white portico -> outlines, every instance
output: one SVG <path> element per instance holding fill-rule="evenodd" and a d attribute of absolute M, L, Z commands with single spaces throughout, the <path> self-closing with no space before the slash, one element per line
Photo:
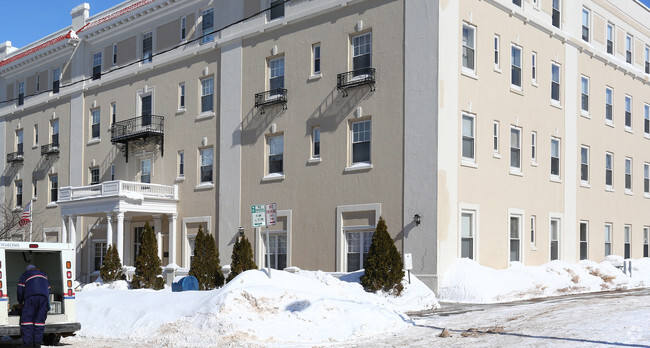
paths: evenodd
<path fill-rule="evenodd" d="M 58 203 L 61 209 L 62 223 L 62 241 L 79 245 L 77 229 L 77 217 L 93 217 L 106 219 L 106 247 L 114 245 L 124 265 L 133 265 L 135 261 L 127 251 L 125 240 L 129 238 L 132 219 L 144 216 L 149 216 L 153 218 L 153 226 L 158 244 L 158 256 L 163 260 L 163 218 L 166 217 L 169 225 L 167 231 L 169 238 L 169 263 L 175 263 L 176 249 L 176 231 L 178 192 L 178 187 L 145 183 L 116 180 L 103 182 L 95 185 L 76 187 L 63 187 L 59 189 Z"/>

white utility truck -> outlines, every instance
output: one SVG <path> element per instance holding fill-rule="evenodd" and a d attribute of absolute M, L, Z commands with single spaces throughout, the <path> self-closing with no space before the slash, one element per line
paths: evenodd
<path fill-rule="evenodd" d="M 75 294 L 74 286 L 75 268 L 75 251 L 72 244 L 64 243 L 43 243 L 0 241 L 0 336 L 20 337 L 20 312 L 17 306 L 17 284 L 27 265 L 32 264 L 48 275 L 50 286 L 50 310 L 47 317 L 44 338 L 44 345 L 56 345 L 62 337 L 70 336 L 80 329 L 80 323 L 76 321 Z"/>

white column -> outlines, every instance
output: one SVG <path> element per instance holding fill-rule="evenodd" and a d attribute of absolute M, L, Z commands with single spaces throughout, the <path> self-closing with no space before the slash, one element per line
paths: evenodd
<path fill-rule="evenodd" d="M 122 261 L 124 265 L 134 265 L 136 262 L 131 260 L 130 246 L 132 245 L 131 238 L 131 234 L 132 230 L 131 226 L 132 218 L 125 216 L 123 226 L 124 224 L 124 241 L 123 250 L 125 259 Z"/>
<path fill-rule="evenodd" d="M 169 264 L 176 264 L 176 228 L 177 214 L 168 214 L 169 223 L 169 227 L 168 231 L 169 235 Z"/>
<path fill-rule="evenodd" d="M 76 250 L 76 230 L 75 223 L 76 217 L 74 216 L 69 216 L 69 231 L 70 235 L 69 242 L 70 243 L 72 244 L 74 249 Z"/>
<path fill-rule="evenodd" d="M 162 215 L 153 215 L 154 221 L 154 230 L 156 234 L 157 245 L 158 249 L 158 256 L 161 260 L 161 262 L 163 257 L 162 238 Z"/>
<path fill-rule="evenodd" d="M 123 264 L 125 264 L 125 262 L 123 256 L 123 251 L 124 245 L 123 241 L 124 233 L 124 213 L 122 212 L 118 212 L 117 215 L 117 249 L 119 257 Z"/>
<path fill-rule="evenodd" d="M 62 243 L 66 243 L 68 242 L 67 231 L 66 222 L 67 216 L 62 216 L 61 238 L 61 240 Z"/>
<path fill-rule="evenodd" d="M 113 245 L 113 237 L 112 218 L 111 213 L 107 213 L 107 221 L 106 234 L 107 244 L 107 248 L 111 245 Z"/>

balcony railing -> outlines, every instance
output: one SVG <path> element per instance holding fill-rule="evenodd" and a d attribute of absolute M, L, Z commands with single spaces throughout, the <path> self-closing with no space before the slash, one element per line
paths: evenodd
<path fill-rule="evenodd" d="M 63 187 L 59 189 L 58 202 L 62 202 L 109 197 L 117 197 L 133 199 L 155 199 L 178 200 L 178 188 L 176 185 L 172 186 L 135 182 L 123 181 L 109 181 L 87 186 L 75 187 Z"/>
<path fill-rule="evenodd" d="M 126 145 L 121 149 L 125 150 L 126 160 L 128 163 L 128 150 L 129 142 L 135 142 L 136 145 L 150 144 L 151 143 L 159 145 L 161 149 L 161 154 L 164 155 L 164 117 L 155 115 L 146 115 L 114 123 L 111 128 L 111 142 Z"/>
<path fill-rule="evenodd" d="M 21 150 L 20 152 L 16 152 L 10 153 L 7 154 L 7 161 L 8 163 L 19 162 L 23 162 L 24 160 L 23 154 L 24 156 L 24 154 Z"/>
<path fill-rule="evenodd" d="M 348 96 L 347 89 L 363 85 L 371 85 L 371 91 L 374 91 L 375 79 L 375 68 L 367 67 L 347 72 L 341 73 L 337 75 L 337 89 L 341 90 L 344 96 Z"/>
<path fill-rule="evenodd" d="M 41 155 L 59 154 L 59 144 L 57 143 L 49 143 L 51 144 L 42 145 L 41 148 Z"/>
<path fill-rule="evenodd" d="M 260 108 L 262 115 L 265 111 L 264 110 L 265 107 L 276 104 L 283 104 L 283 109 L 286 109 L 287 97 L 287 89 L 281 88 L 277 88 L 271 90 L 255 94 L 255 107 Z"/>

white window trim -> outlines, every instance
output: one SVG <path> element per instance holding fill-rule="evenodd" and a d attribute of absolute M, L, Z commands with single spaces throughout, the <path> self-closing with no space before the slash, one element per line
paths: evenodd
<path fill-rule="evenodd" d="M 255 236 L 255 263 L 261 268 L 264 266 L 266 261 L 265 256 L 266 229 L 263 227 L 254 228 Z M 292 210 L 278 210 L 277 215 L 278 219 L 284 217 L 286 218 L 286 229 L 287 242 L 286 249 L 287 254 L 286 258 L 286 266 L 289 267 L 293 266 L 292 259 Z M 282 231 L 273 231 L 269 230 L 269 234 L 282 233 Z"/>
<path fill-rule="evenodd" d="M 212 227 L 212 216 L 198 216 L 196 217 L 191 217 L 183 218 L 181 222 L 182 228 L 182 232 L 181 239 L 182 243 L 181 250 L 181 267 L 190 268 L 190 246 L 189 241 L 192 237 L 196 238 L 196 233 L 189 234 L 187 226 L 189 224 L 202 224 L 204 228 L 203 231 L 205 233 L 211 233 Z"/>
<path fill-rule="evenodd" d="M 634 118 L 633 113 L 633 99 L 631 95 L 625 94 L 624 99 L 624 127 L 626 132 L 633 133 Z M 630 123 L 629 125 L 627 124 L 625 119 L 625 115 L 628 111 L 627 109 L 627 105 L 626 105 L 628 100 L 629 100 L 630 110 L 629 108 L 630 116 Z"/>
<path fill-rule="evenodd" d="M 519 176 L 523 176 L 522 153 L 522 146 L 523 142 L 522 135 L 523 129 L 517 126 L 511 125 L 509 135 L 510 140 L 510 144 L 508 148 L 510 157 L 509 158 L 509 173 L 515 175 Z M 512 129 L 515 129 L 519 131 L 519 167 L 512 167 L 512 150 L 511 152 L 512 146 Z"/>
<path fill-rule="evenodd" d="M 477 31 L 475 26 L 467 22 L 462 22 L 461 33 L 461 73 L 478 80 L 477 71 L 477 62 L 478 64 L 477 55 Z M 474 52 L 473 58 L 474 68 L 465 67 L 462 63 L 462 53 L 464 46 L 462 42 L 462 31 L 465 27 L 470 28 L 473 32 L 473 54 Z"/>
<path fill-rule="evenodd" d="M 506 260 L 508 265 L 511 265 L 511 262 L 517 262 L 524 263 L 525 259 L 523 251 L 523 246 L 525 242 L 524 236 L 523 236 L 525 216 L 525 210 L 521 209 L 512 208 L 508 208 L 507 227 L 508 225 L 506 240 L 507 240 L 506 247 Z M 511 233 L 510 218 L 513 216 L 519 216 L 519 249 L 520 261 L 510 261 L 510 247 Z"/>
<path fill-rule="evenodd" d="M 94 270 L 94 262 L 95 258 L 97 255 L 95 249 L 95 244 L 100 243 L 106 243 L 107 253 L 109 245 L 106 238 L 101 238 L 97 239 L 93 238 L 92 241 L 91 255 L 89 259 L 89 263 L 88 268 L 89 270 L 93 270 L 92 275 L 98 274 L 98 270 Z M 108 254 L 104 254 L 104 260 L 107 255 Z M 106 226 L 105 224 L 101 226 Z"/>
<path fill-rule="evenodd" d="M 186 83 L 181 81 L 178 85 L 178 90 L 177 88 L 178 94 L 178 99 L 177 101 L 178 105 L 177 114 L 183 113 L 186 111 L 187 103 L 187 90 Z M 181 96 L 183 96 L 183 105 L 181 105 Z"/>
<path fill-rule="evenodd" d="M 493 69 L 496 72 L 501 73 L 502 71 L 500 67 L 501 59 L 500 40 L 500 36 L 497 34 L 495 34 L 493 40 L 493 46 L 497 46 L 496 47 L 492 47 L 493 51 L 494 52 L 492 53 L 497 55 L 497 61 L 495 62 L 493 61 L 494 64 Z"/>
<path fill-rule="evenodd" d="M 117 60 L 118 48 L 117 43 L 113 43 L 111 51 L 111 66 L 117 66 Z"/>
<path fill-rule="evenodd" d="M 529 219 L 528 219 L 531 224 L 530 229 L 527 231 L 532 233 L 529 237 L 529 239 L 532 234 L 534 234 L 534 241 L 532 238 L 529 240 L 532 252 L 533 251 L 537 251 L 538 249 L 537 242 L 538 238 L 537 229 L 537 222 L 536 215 L 530 215 Z"/>
<path fill-rule="evenodd" d="M 561 176 L 563 167 L 562 164 L 562 156 L 561 158 L 562 150 L 562 146 L 561 139 L 557 137 L 552 136 L 551 139 L 551 150 L 549 155 L 551 160 L 553 159 L 552 150 L 552 145 L 554 140 L 556 140 L 558 144 L 558 174 L 556 174 L 550 173 L 550 180 L 554 182 L 561 182 Z"/>
<path fill-rule="evenodd" d="M 648 162 L 644 162 L 643 171 L 643 183 L 644 197 L 646 198 L 650 198 L 650 191 L 648 192 L 645 191 L 645 180 L 647 179 L 650 180 L 650 163 Z M 646 173 L 646 168 L 648 168 L 648 172 L 649 174 L 647 178 L 646 178 L 645 171 Z"/>
<path fill-rule="evenodd" d="M 197 151 L 197 179 L 198 185 L 194 188 L 198 190 L 207 189 L 211 189 L 215 187 L 215 175 L 217 174 L 215 171 L 215 150 L 213 145 L 206 145 L 208 146 L 199 147 Z M 206 149 L 212 149 L 212 182 L 201 182 L 201 172 L 202 160 L 201 151 Z M 187 158 L 185 158 L 185 169 L 187 169 Z"/>
<path fill-rule="evenodd" d="M 616 51 L 616 27 L 613 23 L 607 22 L 605 28 L 605 53 L 613 55 L 615 55 Z M 611 37 L 612 45 L 612 53 L 607 52 L 608 31 L 608 30 L 611 26 L 612 39 Z"/>
<path fill-rule="evenodd" d="M 347 252 L 346 245 L 347 243 L 345 234 L 346 230 L 343 226 L 343 213 L 352 212 L 375 211 L 375 219 L 374 226 L 364 226 L 370 229 L 375 229 L 381 215 L 381 203 L 372 203 L 368 204 L 348 205 L 337 206 L 336 210 L 337 220 L 336 247 L 336 272 L 347 272 Z"/>
<path fill-rule="evenodd" d="M 581 116 L 588 118 L 590 118 L 590 99 L 590 80 L 589 76 L 581 75 L 580 82 L 580 87 L 579 91 L 580 95 L 579 102 L 580 106 L 580 110 Z M 587 110 L 582 109 L 582 80 L 585 79 L 587 83 L 587 94 L 586 92 L 587 100 Z"/>
<path fill-rule="evenodd" d="M 590 187 L 590 181 L 591 177 L 590 172 L 591 168 L 590 163 L 590 159 L 591 155 L 590 146 L 585 145 L 581 145 L 580 147 L 579 162 L 579 171 L 578 169 L 580 180 L 580 186 L 583 187 Z M 582 169 L 582 150 L 583 148 L 587 150 L 587 179 L 586 181 L 582 179 L 581 171 Z"/>
<path fill-rule="evenodd" d="M 277 181 L 285 179 L 285 159 L 284 136 L 284 132 L 280 131 L 275 133 L 267 134 L 265 138 L 264 149 L 264 176 L 261 181 Z M 283 161 L 282 172 L 276 173 L 270 173 L 269 163 L 271 146 L 270 141 L 271 138 L 279 137 L 282 136 L 283 145 L 283 149 L 282 153 L 283 157 Z"/>
<path fill-rule="evenodd" d="M 590 43 L 592 39 L 592 12 L 589 8 L 583 7 L 581 11 L 581 24 L 580 29 L 581 27 L 581 32 L 580 37 L 582 42 Z M 588 22 L 586 27 L 588 31 L 588 36 L 586 41 L 582 36 L 583 19 L 582 17 L 585 12 L 587 13 L 587 20 Z"/>
<path fill-rule="evenodd" d="M 644 136 L 646 139 L 650 139 L 650 132 L 646 132 L 645 127 L 645 125 L 646 121 L 650 122 L 650 104 L 646 103 L 644 103 L 644 122 L 643 126 L 644 132 Z"/>
<path fill-rule="evenodd" d="M 523 90 L 523 51 L 522 47 L 513 43 L 511 43 L 510 68 L 510 88 L 515 91 L 522 92 Z M 514 63 L 512 59 L 512 50 L 513 48 L 517 48 L 519 50 L 520 54 L 519 53 L 520 59 L 519 66 L 519 72 L 520 84 L 519 86 L 512 84 L 512 67 L 515 66 Z"/>
<path fill-rule="evenodd" d="M 199 90 L 198 97 L 198 114 L 195 119 L 198 120 L 205 119 L 215 117 L 216 113 L 217 104 L 215 98 L 215 87 L 216 89 L 215 80 L 215 75 L 202 76 L 204 77 L 199 78 L 199 82 L 198 86 Z M 203 87 L 202 85 L 203 81 L 207 80 L 212 78 L 212 111 L 205 112 L 201 111 L 202 107 L 202 103 L 201 99 L 203 96 Z M 187 87 L 186 90 L 186 97 L 185 104 L 187 105 L 188 100 L 187 99 Z"/>
<path fill-rule="evenodd" d="M 611 105 L 612 107 L 612 113 L 611 120 L 607 118 L 607 112 L 605 108 L 605 121 L 606 125 L 608 125 L 614 127 L 614 110 L 613 106 L 614 102 L 614 89 L 608 86 L 606 86 L 605 105 L 607 109 L 607 105 Z M 611 103 L 607 103 L 607 92 L 611 90 Z"/>
<path fill-rule="evenodd" d="M 625 194 L 629 195 L 633 195 L 633 191 L 634 187 L 633 183 L 634 179 L 634 163 L 633 158 L 629 157 L 625 157 L 624 162 L 624 181 L 628 174 L 626 170 L 625 171 L 625 166 L 629 159 L 630 167 L 630 174 L 629 172 L 630 178 L 630 188 L 626 187 L 628 186 L 624 182 Z"/>
<path fill-rule="evenodd" d="M 590 229 L 588 220 L 580 220 L 578 226 L 578 231 L 577 229 L 578 235 L 578 259 L 581 260 L 580 255 L 581 244 L 582 242 L 580 234 L 581 233 L 580 228 L 581 225 L 584 224 L 586 225 L 586 238 L 585 242 L 587 243 L 587 251 L 586 258 L 584 259 L 588 260 L 589 256 L 589 233 Z"/>
<path fill-rule="evenodd" d="M 501 158 L 500 149 L 500 122 L 496 120 L 494 121 L 493 122 L 493 144 L 492 142 L 493 148 L 493 157 L 497 158 Z M 496 149 L 494 149 L 494 141 L 496 138 Z M 495 131 L 496 129 L 496 133 L 495 135 Z"/>
<path fill-rule="evenodd" d="M 156 115 L 155 108 L 155 86 L 150 86 L 136 91 L 136 100 L 135 107 L 136 109 L 134 114 L 141 118 L 142 115 L 142 98 L 151 95 L 151 115 Z"/>
<path fill-rule="evenodd" d="M 531 69 L 534 69 L 534 75 L 531 76 L 531 83 L 534 87 L 538 87 L 537 75 L 538 76 L 539 75 L 539 71 L 537 61 L 538 61 L 537 56 L 537 52 L 533 51 L 531 55 Z"/>
<path fill-rule="evenodd" d="M 611 185 L 608 185 L 606 179 L 605 182 L 605 190 L 613 192 L 614 190 L 614 154 L 610 152 L 606 152 L 605 164 L 605 168 L 607 172 L 607 158 L 608 154 L 611 158 L 611 162 L 610 160 L 611 165 L 612 179 Z"/>
<path fill-rule="evenodd" d="M 470 113 L 466 112 L 461 113 L 460 135 L 461 145 L 460 143 L 461 165 L 467 166 L 475 168 L 477 167 L 476 160 L 477 151 L 476 140 L 476 126 L 477 118 L 475 114 Z M 473 147 L 472 151 L 473 155 L 473 158 L 464 156 L 463 153 L 463 119 L 466 116 L 472 119 L 472 133 Z"/>
<path fill-rule="evenodd" d="M 90 145 L 95 144 L 101 142 L 101 134 L 102 136 L 101 127 L 101 123 L 102 125 L 101 118 L 102 118 L 101 113 L 101 108 L 97 107 L 95 108 L 90 109 L 90 117 L 89 122 L 90 120 L 89 131 L 90 131 L 88 139 L 87 145 Z M 94 125 L 93 114 L 96 111 L 100 112 L 99 113 L 99 133 L 98 137 L 93 137 L 92 126 Z"/>
<path fill-rule="evenodd" d="M 563 213 L 550 212 L 548 222 L 549 240 L 548 244 L 549 248 L 549 252 L 548 256 L 550 261 L 551 251 L 551 223 L 554 219 L 559 221 L 558 228 L 558 260 L 564 260 L 563 254 L 564 256 L 562 238 L 562 234 L 564 230 L 563 221 Z"/>
<path fill-rule="evenodd" d="M 176 160 L 177 158 L 176 165 L 176 173 L 177 175 L 175 179 L 176 182 L 181 182 L 185 180 L 185 175 L 187 164 L 187 159 L 185 155 L 185 151 L 180 149 L 177 153 Z M 180 169 L 180 157 L 181 152 L 183 155 L 183 173 L 181 174 L 179 169 Z"/>
<path fill-rule="evenodd" d="M 373 124 L 371 116 L 365 116 L 357 119 L 352 119 L 348 120 L 348 158 L 347 162 L 348 164 L 344 170 L 346 172 L 361 171 L 368 170 L 373 168 L 372 160 L 373 146 L 373 130 L 372 126 Z M 366 122 L 366 121 L 370 122 L 370 156 L 369 161 L 365 162 L 353 162 L 353 139 L 354 135 L 353 130 L 353 125 L 356 123 Z"/>
<path fill-rule="evenodd" d="M 604 252 L 604 256 L 612 255 L 614 254 L 614 250 L 613 235 L 614 234 L 613 229 L 613 223 L 607 221 L 604 225 L 604 230 L 603 228 L 604 235 L 603 244 Z M 605 233 L 606 229 L 609 225 L 609 238 L 610 250 L 610 254 L 607 254 L 605 247 L 608 242 L 607 241 L 607 233 Z"/>
<path fill-rule="evenodd" d="M 552 87 L 555 82 L 553 80 L 552 75 L 553 67 L 557 67 L 558 71 L 558 79 L 557 83 L 558 87 L 558 100 L 553 99 L 552 92 L 551 95 L 551 105 L 553 106 L 560 107 L 561 109 L 562 101 L 562 75 L 561 66 L 558 62 L 551 61 L 551 85 Z"/>
<path fill-rule="evenodd" d="M 538 135 L 536 131 L 532 131 L 531 134 L 531 166 L 533 166 L 537 167 L 538 165 L 538 160 L 537 162 L 538 156 L 538 147 L 537 143 Z M 532 149 L 534 146 L 535 151 L 533 153 Z"/>
<path fill-rule="evenodd" d="M 322 160 L 320 151 L 321 139 L 321 127 L 319 126 L 314 126 L 312 127 L 311 138 L 310 157 L 308 161 L 310 163 L 318 163 Z M 317 128 L 319 132 L 319 152 L 318 156 L 314 156 L 315 142 L 315 132 Z"/>
<path fill-rule="evenodd" d="M 628 33 L 626 33 L 625 39 L 624 60 L 627 64 L 631 64 L 632 66 L 634 63 L 634 36 Z M 631 58 L 629 63 L 627 61 L 627 52 L 630 52 L 630 56 Z M 627 42 L 629 37 L 630 44 L 629 51 L 628 49 Z"/>
<path fill-rule="evenodd" d="M 462 233 L 461 229 L 462 225 L 462 213 L 469 213 L 473 215 L 472 223 L 473 241 L 473 260 L 478 262 L 479 258 L 479 254 L 478 253 L 480 249 L 479 246 L 479 205 L 475 204 L 465 203 L 459 203 L 458 226 L 458 230 L 457 241 L 458 245 L 457 252 L 458 258 L 460 258 L 462 254 Z"/>
<path fill-rule="evenodd" d="M 311 73 L 309 79 L 318 79 L 322 77 L 322 46 L 320 42 L 312 44 L 311 49 Z M 315 69 L 315 50 L 317 46 L 319 49 L 319 62 L 321 66 L 320 67 L 320 71 L 316 72 Z"/>

